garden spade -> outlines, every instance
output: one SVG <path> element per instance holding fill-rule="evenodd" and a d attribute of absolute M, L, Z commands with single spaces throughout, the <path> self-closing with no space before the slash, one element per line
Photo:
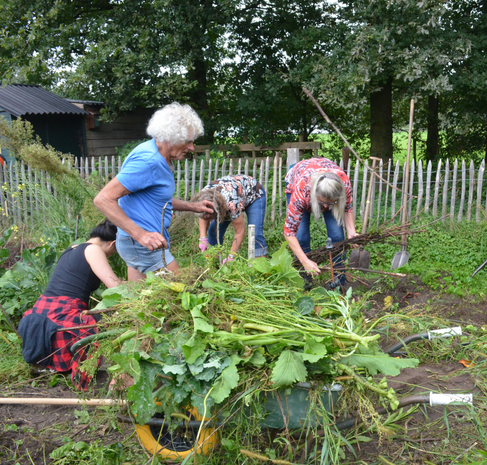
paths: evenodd
<path fill-rule="evenodd" d="M 472 278 L 487 265 L 487 260 L 485 261 L 472 273 L 471 278 Z"/>
<path fill-rule="evenodd" d="M 362 244 L 359 249 L 353 249 L 350 254 L 348 262 L 348 266 L 356 268 L 369 269 L 370 267 L 370 253 L 364 249 Z M 372 165 L 369 186 L 367 196 L 366 206 L 364 216 L 361 234 L 365 234 L 367 229 L 368 219 L 370 210 L 375 171 L 376 163 L 382 159 L 374 157 L 370 157 L 370 160 L 372 160 Z"/>
<path fill-rule="evenodd" d="M 411 147 L 412 131 L 414 107 L 414 99 L 411 98 L 410 109 L 408 140 L 406 164 L 405 171 L 405 181 L 403 186 L 402 217 L 402 226 L 406 225 L 407 213 L 408 191 L 409 177 L 410 157 Z M 391 266 L 392 270 L 403 266 L 408 263 L 409 257 L 409 252 L 407 252 L 407 234 L 402 234 L 401 241 L 401 251 L 396 253 L 393 259 Z"/>

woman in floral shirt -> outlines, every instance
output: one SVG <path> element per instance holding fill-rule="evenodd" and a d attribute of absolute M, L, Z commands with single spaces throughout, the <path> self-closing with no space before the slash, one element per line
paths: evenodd
<path fill-rule="evenodd" d="M 245 236 L 245 219 L 241 213 L 246 212 L 248 224 L 255 224 L 255 257 L 268 255 L 267 245 L 263 233 L 266 203 L 266 194 L 260 183 L 252 177 L 245 175 L 233 175 L 223 177 L 206 185 L 191 201 L 195 202 L 205 200 L 213 201 L 216 210 L 213 215 L 209 214 L 201 214 L 199 221 L 200 235 L 199 246 L 203 253 L 209 245 L 223 244 L 224 234 L 231 223 L 235 231 L 234 239 L 231 248 L 231 252 L 224 262 L 233 260 Z M 219 240 L 217 242 L 216 225 L 217 218 L 219 222 Z"/>
<path fill-rule="evenodd" d="M 288 204 L 287 216 L 284 228 L 284 234 L 293 252 L 307 271 L 315 273 L 320 273 L 318 265 L 307 257 L 306 253 L 310 251 L 310 215 L 312 211 L 317 221 L 322 213 L 326 224 L 328 237 L 332 239 L 333 243 L 345 240 L 343 225 L 345 226 L 349 238 L 356 236 L 355 223 L 352 202 L 352 191 L 350 181 L 345 172 L 330 160 L 323 158 L 314 158 L 299 162 L 291 167 L 285 178 L 286 184 L 286 196 Z M 340 284 L 344 284 L 345 277 L 342 273 L 339 277 Z M 340 263 L 344 257 L 337 257 L 336 264 Z"/>

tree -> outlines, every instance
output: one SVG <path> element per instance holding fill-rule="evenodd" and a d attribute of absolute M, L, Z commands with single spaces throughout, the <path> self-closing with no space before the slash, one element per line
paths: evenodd
<path fill-rule="evenodd" d="M 407 118 L 407 112 L 399 123 L 393 120 L 393 97 L 409 101 L 412 96 L 421 99 L 439 95 L 451 89 L 450 76 L 452 65 L 465 57 L 469 48 L 468 41 L 450 28 L 447 19 L 458 2 L 440 2 L 432 0 L 421 2 L 411 0 L 380 2 L 346 0 L 339 6 L 340 28 L 330 53 L 317 60 L 320 75 L 310 83 L 319 93 L 320 99 L 326 103 L 349 109 L 351 113 L 364 111 L 368 108 L 370 112 L 371 155 L 392 159 L 392 132 L 395 124 L 402 127 Z"/>
<path fill-rule="evenodd" d="M 0 7 L 0 27 L 5 30 L 6 40 L 1 44 L 0 54 L 2 58 L 0 69 L 6 77 L 5 81 L 20 80 L 56 88 L 57 92 L 72 98 L 100 100 L 109 104 L 112 111 L 129 110 L 137 106 L 157 107 L 174 100 L 191 103 L 207 123 L 207 134 L 213 134 L 211 122 L 221 109 L 222 100 L 219 93 L 225 77 L 221 64 L 227 58 L 222 38 L 229 15 L 229 1 L 191 0 L 122 0 L 118 2 L 103 0 L 88 2 L 77 0 L 70 2 L 33 0 L 26 2 L 7 0 Z"/>
<path fill-rule="evenodd" d="M 326 40 L 332 32 L 333 22 L 331 14 L 332 7 L 324 8 L 322 2 L 311 2 L 307 0 L 265 0 L 258 2 L 244 0 L 237 7 L 230 31 L 229 43 L 238 59 L 232 64 L 234 80 L 233 85 L 237 90 L 233 105 L 232 120 L 228 121 L 229 125 L 237 128 L 237 134 L 242 138 L 255 140 L 259 142 L 275 142 L 295 139 L 298 133 L 306 141 L 311 132 L 321 124 L 321 119 L 316 119 L 316 110 L 302 91 L 303 80 L 313 72 L 309 59 L 311 50 L 320 53 L 326 46 Z"/>
<path fill-rule="evenodd" d="M 451 74 L 452 90 L 443 100 L 443 109 L 440 113 L 440 121 L 444 134 L 444 141 L 445 151 L 448 156 L 460 157 L 469 159 L 478 158 L 477 154 L 481 152 L 481 158 L 487 159 L 487 96 L 485 90 L 485 84 L 487 80 L 487 6 L 484 2 L 477 0 L 466 0 L 459 3 L 458 7 L 451 16 L 452 26 L 458 34 L 466 37 L 471 45 L 469 52 L 465 59 L 455 65 Z"/>

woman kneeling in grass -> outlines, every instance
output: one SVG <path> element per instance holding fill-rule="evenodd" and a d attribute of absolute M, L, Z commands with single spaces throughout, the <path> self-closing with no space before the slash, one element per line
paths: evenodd
<path fill-rule="evenodd" d="M 107 220 L 92 229 L 88 242 L 72 246 L 65 250 L 59 259 L 55 269 L 45 291 L 39 298 L 33 308 L 25 312 L 18 329 L 23 341 L 23 357 L 26 362 L 63 372 L 72 371 L 71 379 L 77 388 L 87 390 L 90 378 L 85 372 L 80 372 L 79 365 L 86 357 L 86 348 L 82 348 L 73 355 L 70 350 L 72 345 L 80 339 L 98 332 L 96 328 L 80 329 L 68 329 L 86 325 L 95 325 L 99 319 L 99 315 L 82 315 L 83 310 L 87 310 L 90 294 L 96 290 L 102 282 L 109 288 L 118 286 L 122 282 L 114 273 L 107 258 L 117 251 L 115 245 L 117 228 Z"/>

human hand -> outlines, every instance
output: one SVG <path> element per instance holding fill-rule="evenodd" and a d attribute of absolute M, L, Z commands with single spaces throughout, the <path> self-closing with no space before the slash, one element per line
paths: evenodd
<path fill-rule="evenodd" d="M 348 234 L 348 239 L 350 239 L 354 237 L 359 236 L 359 234 L 355 232 L 356 233 L 353 233 L 349 235 Z M 354 249 L 359 248 L 359 244 L 351 244 L 349 245 L 351 249 Z"/>
<path fill-rule="evenodd" d="M 304 267 L 304 268 L 307 273 L 312 275 L 316 275 L 320 274 L 321 271 L 317 264 L 314 261 L 307 259 L 302 263 Z"/>
<path fill-rule="evenodd" d="M 194 209 L 193 211 L 197 213 L 208 213 L 212 215 L 214 214 L 214 210 L 212 201 L 207 200 L 203 200 L 198 202 L 193 203 Z"/>
<path fill-rule="evenodd" d="M 228 262 L 234 261 L 235 260 L 235 256 L 231 254 L 229 254 L 227 258 L 223 259 L 222 264 L 224 265 Z"/>
<path fill-rule="evenodd" d="M 151 251 L 157 250 L 162 248 L 167 249 L 168 245 L 166 239 L 160 233 L 144 231 L 144 233 L 139 237 L 134 239 L 142 245 Z"/>
<path fill-rule="evenodd" d="M 209 245 L 209 242 L 207 238 L 205 237 L 201 238 L 199 238 L 199 247 L 201 251 L 201 252 L 205 252 Z"/>

